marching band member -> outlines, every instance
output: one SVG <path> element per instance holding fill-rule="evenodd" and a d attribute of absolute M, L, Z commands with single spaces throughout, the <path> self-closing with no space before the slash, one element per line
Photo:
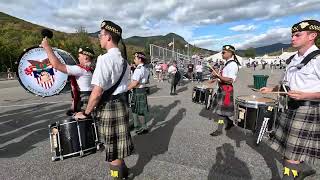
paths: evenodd
<path fill-rule="evenodd" d="M 284 78 L 284 81 L 290 90 L 288 92 L 289 99 L 287 103 L 288 107 L 282 112 L 280 111 L 277 117 L 275 134 L 270 138 L 270 146 L 284 156 L 283 171 L 283 179 L 287 180 L 292 179 L 302 179 L 315 173 L 315 170 L 305 163 L 320 164 L 320 100 L 319 92 L 320 88 L 320 54 L 319 49 L 315 45 L 316 40 L 319 39 L 320 27 L 320 22 L 315 20 L 305 20 L 293 25 L 291 30 L 292 32 L 292 46 L 298 50 L 298 53 L 288 59 L 288 64 Z M 265 87 L 260 89 L 261 92 L 266 92 L 278 91 L 278 87 L 270 88 Z"/>
<path fill-rule="evenodd" d="M 137 52 L 133 55 L 135 56 L 134 61 L 134 62 L 137 66 L 131 78 L 131 82 L 128 87 L 128 90 L 132 90 L 133 91 L 133 95 L 132 100 L 133 103 L 131 107 L 133 115 L 134 125 L 137 134 L 147 133 L 148 131 L 146 123 L 147 121 L 146 117 L 149 111 L 148 106 L 147 97 L 147 93 L 145 88 L 145 84 L 147 83 L 149 75 L 149 71 L 148 70 L 145 66 L 146 58 L 145 54 L 141 52 Z M 139 121 L 139 116 L 142 116 L 142 119 L 141 124 Z"/>
<path fill-rule="evenodd" d="M 218 120 L 218 129 L 210 134 L 212 136 L 218 136 L 222 134 L 222 129 L 225 123 L 227 124 L 224 130 L 228 130 L 233 127 L 233 122 L 231 119 L 234 115 L 234 108 L 233 91 L 234 93 L 233 85 L 237 77 L 237 74 L 239 69 L 238 67 L 239 63 L 237 59 L 236 60 L 235 49 L 233 46 L 229 45 L 224 45 L 222 51 L 222 56 L 225 61 L 226 59 L 226 64 L 222 70 L 221 74 L 218 74 L 213 71 L 213 75 L 217 77 L 219 82 L 219 88 L 217 93 L 217 97 L 215 98 L 215 102 L 213 103 L 214 107 L 214 112 L 219 115 L 221 119 Z"/>
<path fill-rule="evenodd" d="M 96 106 L 97 108 L 97 116 L 99 120 L 99 128 L 100 140 L 105 143 L 106 160 L 109 164 L 111 177 L 115 179 L 122 179 L 128 177 L 128 169 L 124 161 L 124 158 L 131 155 L 134 147 L 132 141 L 129 128 L 129 116 L 127 96 L 129 72 L 130 70 L 127 61 L 126 48 L 122 38 L 122 30 L 120 26 L 110 21 L 104 20 L 101 24 L 101 30 L 99 36 L 101 47 L 107 50 L 107 53 L 98 57 L 95 71 L 93 75 L 91 84 L 94 86 L 86 109 L 84 112 L 80 112 L 74 117 L 83 119 L 91 114 Z M 124 49 L 124 57 L 122 57 L 118 44 L 121 39 Z"/>
<path fill-rule="evenodd" d="M 59 71 L 68 74 L 71 84 L 73 101 L 71 110 L 66 113 L 71 116 L 75 112 L 80 112 L 81 110 L 86 108 L 90 94 L 92 90 L 91 82 L 93 70 L 92 63 L 94 55 L 94 51 L 88 47 L 79 48 L 78 53 L 78 59 L 81 64 L 75 65 L 68 65 L 61 63 L 54 53 L 46 38 L 44 38 L 41 44 L 48 56 L 48 58 L 53 67 Z"/>

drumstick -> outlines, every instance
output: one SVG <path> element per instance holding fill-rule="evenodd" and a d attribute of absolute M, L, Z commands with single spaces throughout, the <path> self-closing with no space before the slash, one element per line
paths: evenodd
<path fill-rule="evenodd" d="M 260 92 L 260 90 L 259 89 L 251 88 L 251 90 L 258 92 Z"/>
<path fill-rule="evenodd" d="M 251 87 L 252 90 L 258 92 L 266 94 L 289 94 L 286 92 L 282 92 L 278 91 L 274 92 L 263 92 L 258 89 L 252 88 Z"/>
<path fill-rule="evenodd" d="M 210 64 L 211 63 L 207 63 L 207 67 L 208 67 L 213 71 L 216 76 L 220 76 L 219 75 L 215 70 Z"/>
<path fill-rule="evenodd" d="M 262 92 L 260 93 L 269 94 L 289 94 L 286 92 L 282 92 L 278 91 L 276 92 Z"/>

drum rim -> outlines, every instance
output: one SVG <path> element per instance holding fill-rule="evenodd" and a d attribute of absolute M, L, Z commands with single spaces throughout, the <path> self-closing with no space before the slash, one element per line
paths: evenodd
<path fill-rule="evenodd" d="M 242 96 L 237 96 L 236 101 L 252 105 L 276 105 L 277 103 L 277 101 L 275 99 L 267 97 L 261 97 L 263 98 L 267 98 L 273 100 L 273 102 L 265 102 L 253 101 L 249 101 L 241 99 L 238 98 L 240 97 L 244 97 L 253 96 L 251 95 L 240 95 Z"/>
<path fill-rule="evenodd" d="M 29 93 L 37 96 L 41 96 L 42 95 L 36 94 L 32 92 L 28 89 L 25 86 L 21 80 L 19 73 L 19 65 L 22 58 L 27 52 L 33 49 L 37 48 L 41 48 L 43 49 L 42 47 L 38 46 L 34 46 L 27 48 L 23 50 L 23 51 L 20 55 L 17 62 L 17 67 L 16 76 L 18 79 L 19 84 Z M 72 54 L 64 50 L 54 47 L 51 49 L 55 50 L 59 50 L 62 51 L 66 53 L 77 63 L 76 59 L 74 58 Z M 66 82 L 62 89 L 58 92 L 54 94 L 50 95 L 43 96 L 41 97 L 49 97 L 54 96 L 60 93 L 62 90 L 66 85 Z"/>

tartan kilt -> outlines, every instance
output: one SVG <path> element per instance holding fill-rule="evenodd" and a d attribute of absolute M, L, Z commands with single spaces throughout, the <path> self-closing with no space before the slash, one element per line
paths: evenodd
<path fill-rule="evenodd" d="M 224 100 L 226 93 L 219 88 L 215 96 L 213 103 L 213 112 L 221 116 L 233 117 L 234 115 L 234 105 L 233 90 L 230 94 L 230 100 L 231 102 L 229 106 L 225 106 L 224 104 Z"/>
<path fill-rule="evenodd" d="M 279 112 L 277 117 L 274 136 L 272 136 L 268 143 L 275 150 L 281 153 L 286 158 L 292 160 L 304 161 L 308 162 L 312 164 L 320 164 L 320 105 L 315 106 L 301 106 L 296 109 L 289 109 L 284 112 Z"/>
<path fill-rule="evenodd" d="M 147 112 L 149 112 L 147 97 L 146 89 L 144 88 L 135 88 L 137 89 L 133 89 L 132 103 L 131 107 L 132 111 L 132 113 L 140 115 L 146 115 Z"/>
<path fill-rule="evenodd" d="M 90 93 L 81 93 L 80 91 L 80 103 L 79 101 L 80 105 L 80 110 L 85 110 L 88 104 L 89 96 L 90 98 Z"/>
<path fill-rule="evenodd" d="M 129 128 L 129 116 L 127 104 L 124 100 L 112 100 L 107 102 L 102 103 L 97 109 L 98 129 L 100 141 L 105 144 L 106 157 L 106 161 L 110 162 L 117 159 L 122 159 L 132 154 L 134 148 Z"/>

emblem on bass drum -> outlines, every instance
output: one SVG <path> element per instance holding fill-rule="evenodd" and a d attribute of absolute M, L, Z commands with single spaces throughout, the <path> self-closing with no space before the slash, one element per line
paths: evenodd
<path fill-rule="evenodd" d="M 51 96 L 58 94 L 65 86 L 67 81 L 68 75 L 56 70 L 52 66 L 49 61 L 46 53 L 43 48 L 37 47 L 33 47 L 28 49 L 23 52 L 19 59 L 18 67 L 17 76 L 21 85 L 29 92 L 42 97 Z M 53 50 L 58 59 L 64 64 L 73 65 L 77 64 L 75 60 L 70 53 L 60 49 L 54 48 Z"/>

